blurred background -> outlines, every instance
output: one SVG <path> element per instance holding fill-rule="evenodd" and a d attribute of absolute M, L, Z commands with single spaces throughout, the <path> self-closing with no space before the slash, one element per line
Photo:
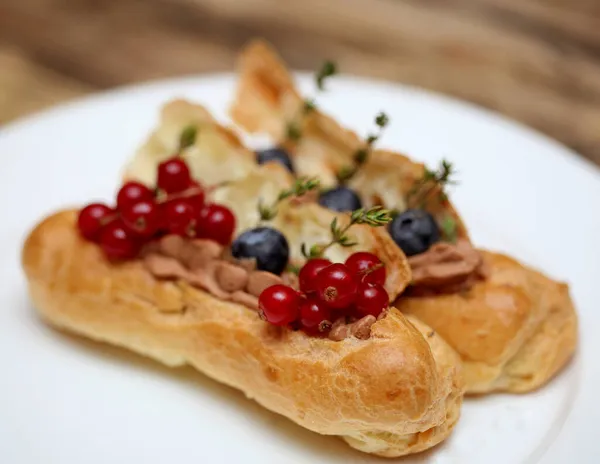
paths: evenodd
<path fill-rule="evenodd" d="M 498 111 L 554 137 L 600 166 L 600 0 L 158 0 L 0 0 L 0 124 L 53 104 L 93 92 L 125 84 L 184 74 L 233 70 L 236 52 L 251 37 L 263 37 L 274 44 L 293 69 L 314 69 L 324 58 L 335 58 L 344 73 L 382 78 L 446 93 Z"/>

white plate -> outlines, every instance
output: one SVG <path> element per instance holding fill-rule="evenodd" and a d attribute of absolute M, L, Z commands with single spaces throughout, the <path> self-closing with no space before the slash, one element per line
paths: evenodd
<path fill-rule="evenodd" d="M 45 112 L 0 130 L 0 192 L 2 204 L 0 247 L 0 295 L 4 304 L 0 316 L 0 463 L 118 463 L 279 462 L 366 462 L 376 459 L 351 450 L 338 439 L 316 435 L 260 408 L 238 392 L 222 386 L 189 369 L 170 370 L 120 350 L 57 333 L 39 322 L 29 302 L 18 258 L 25 232 L 43 215 L 67 205 L 77 205 L 95 198 L 112 199 L 121 167 L 156 121 L 159 105 L 171 97 L 184 96 L 204 103 L 219 117 L 224 118 L 234 83 L 232 76 L 167 81 L 103 94 Z M 582 322 L 579 356 L 550 385 L 535 393 L 520 396 L 496 395 L 466 401 L 461 419 L 450 439 L 437 449 L 406 462 L 468 463 L 565 462 L 596 462 L 599 412 L 600 371 L 596 354 L 600 351 L 598 295 L 600 219 L 597 202 L 600 198 L 600 176 L 598 171 L 556 143 L 490 113 L 442 97 L 389 84 L 339 77 L 319 102 L 323 108 L 363 134 L 370 128 L 373 115 L 383 108 L 393 120 L 381 143 L 433 164 L 444 156 L 456 163 L 462 183 L 453 196 L 478 244 L 512 253 L 570 283 Z"/>

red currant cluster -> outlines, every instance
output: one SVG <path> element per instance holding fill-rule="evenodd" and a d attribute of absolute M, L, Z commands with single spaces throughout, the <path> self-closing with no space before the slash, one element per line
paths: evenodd
<path fill-rule="evenodd" d="M 99 244 L 109 259 L 129 259 L 135 257 L 144 243 L 165 234 L 175 234 L 191 238 L 203 238 L 210 239 L 225 245 L 230 242 L 235 228 L 235 218 L 231 210 L 220 204 L 205 204 L 205 192 L 202 186 L 192 179 L 187 164 L 180 158 L 176 156 L 161 163 L 158 167 L 156 192 L 137 182 L 127 182 L 120 189 L 117 196 L 115 209 L 101 203 L 88 204 L 79 212 L 78 227 L 83 237 Z"/>
<path fill-rule="evenodd" d="M 285 326 L 295 323 L 308 333 L 312 334 L 328 330 L 333 320 L 345 316 L 360 318 L 367 315 L 377 316 L 389 305 L 389 296 L 383 285 L 386 278 L 386 271 L 384 265 L 376 255 L 366 252 L 358 252 L 351 255 L 344 263 L 332 263 L 327 259 L 315 258 L 306 262 L 299 273 L 299 291 L 284 285 L 274 285 L 264 290 L 259 297 L 259 307 L 265 319 L 274 325 Z"/>

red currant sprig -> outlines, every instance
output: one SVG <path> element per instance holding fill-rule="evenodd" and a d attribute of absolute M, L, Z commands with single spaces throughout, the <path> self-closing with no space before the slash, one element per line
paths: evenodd
<path fill-rule="evenodd" d="M 389 296 L 383 285 L 385 281 L 385 269 L 380 259 L 372 253 L 358 252 L 349 257 L 344 264 L 340 263 L 332 264 L 328 259 L 318 258 L 308 260 L 299 272 L 300 294 L 290 287 L 279 285 L 267 288 L 259 297 L 260 309 L 267 321 L 277 325 L 288 325 L 296 322 L 307 334 L 316 334 L 328 331 L 334 318 L 345 316 L 363 317 L 369 315 L 378 316 L 389 306 Z"/>
<path fill-rule="evenodd" d="M 88 240 L 98 243 L 109 259 L 130 259 L 135 257 L 145 242 L 152 240 L 165 233 L 176 234 L 191 238 L 199 237 L 212 239 L 224 245 L 230 242 L 235 229 L 235 217 L 227 207 L 215 204 L 205 205 L 205 191 L 201 185 L 191 179 L 189 169 L 181 158 L 175 157 L 160 164 L 158 170 L 157 190 L 153 191 L 139 182 L 127 182 L 119 190 L 116 200 L 117 205 L 115 209 L 101 203 L 94 203 L 86 206 L 79 213 L 77 224 L 81 235 Z M 188 144 L 191 136 L 186 136 L 185 140 Z"/>

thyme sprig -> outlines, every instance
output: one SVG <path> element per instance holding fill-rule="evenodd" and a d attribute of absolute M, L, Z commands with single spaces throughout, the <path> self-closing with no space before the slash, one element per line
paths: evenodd
<path fill-rule="evenodd" d="M 309 259 L 323 256 L 324 252 L 333 245 L 337 244 L 343 247 L 352 247 L 358 243 L 352 242 L 347 233 L 350 228 L 357 224 L 365 224 L 374 227 L 379 227 L 388 224 L 392 219 L 389 210 L 384 209 L 380 206 L 376 206 L 369 209 L 362 208 L 352 212 L 350 216 L 350 220 L 348 224 L 344 226 L 339 226 L 337 217 L 333 219 L 330 225 L 331 239 L 328 243 L 322 244 L 313 244 L 309 249 L 304 242 L 301 246 L 301 251 L 304 257 Z"/>
<path fill-rule="evenodd" d="M 302 137 L 301 125 L 304 118 L 306 116 L 316 109 L 316 104 L 314 98 L 306 98 L 298 112 L 292 120 L 287 123 L 286 130 L 286 138 L 291 141 L 296 142 Z M 332 61 L 326 60 L 315 74 L 315 81 L 318 91 L 322 93 L 325 89 L 325 84 L 328 78 L 335 75 L 337 72 L 337 65 Z"/>
<path fill-rule="evenodd" d="M 281 191 L 274 202 L 270 205 L 264 205 L 261 200 L 258 204 L 258 208 L 259 216 L 261 221 L 268 221 L 273 219 L 277 215 L 278 209 L 278 204 L 285 199 L 293 196 L 298 197 L 305 195 L 308 192 L 317 189 L 321 182 L 316 178 L 301 177 L 294 180 L 294 184 L 289 188 Z"/>
<path fill-rule="evenodd" d="M 340 184 L 344 184 L 349 180 L 357 173 L 361 166 L 365 164 L 372 150 L 374 144 L 381 136 L 384 130 L 389 123 L 389 118 L 385 113 L 381 112 L 375 117 L 375 123 L 377 127 L 377 132 L 373 134 L 369 134 L 365 140 L 365 144 L 355 152 L 353 158 L 354 164 L 349 166 L 342 167 L 336 174 L 337 179 Z"/>
<path fill-rule="evenodd" d="M 191 146 L 195 143 L 197 136 L 198 131 L 196 126 L 190 125 L 184 128 L 181 133 L 179 138 L 179 142 L 178 146 L 180 151 Z"/>
<path fill-rule="evenodd" d="M 413 207 L 417 206 L 422 207 L 429 198 L 431 194 L 437 190 L 438 199 L 442 202 L 447 200 L 447 187 L 458 183 L 454 178 L 456 172 L 452 163 L 444 159 L 441 162 L 437 170 L 431 170 L 425 167 L 422 177 L 416 182 L 408 193 L 406 199 L 408 207 Z"/>

